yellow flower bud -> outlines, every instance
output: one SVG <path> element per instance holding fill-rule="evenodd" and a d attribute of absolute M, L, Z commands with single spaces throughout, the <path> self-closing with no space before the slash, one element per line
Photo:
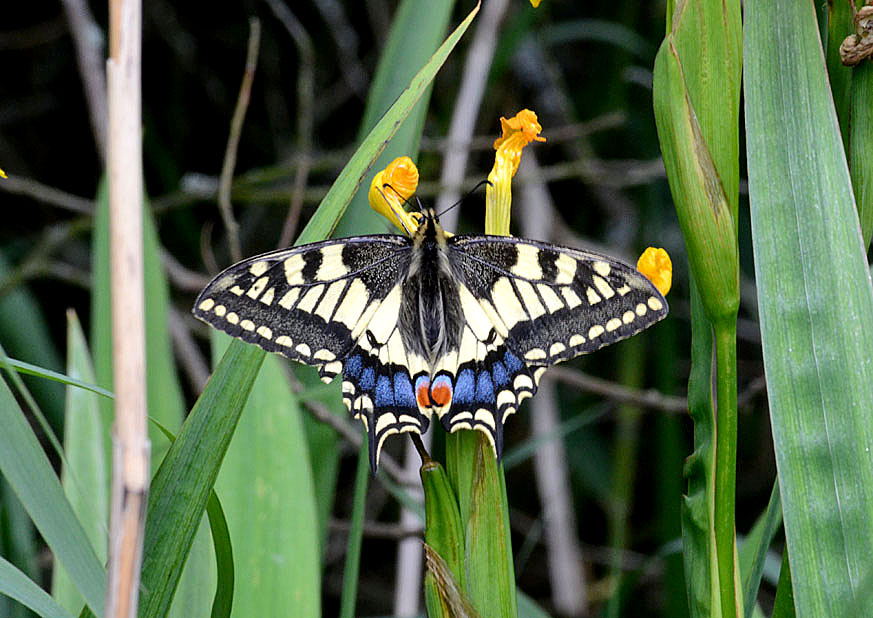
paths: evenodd
<path fill-rule="evenodd" d="M 0 178 L 2 178 L 6 179 L 7 177 L 6 173 L 1 169 L 0 170 Z"/>
<path fill-rule="evenodd" d="M 534 8 L 537 8 L 539 5 L 541 0 L 530 0 L 531 3 Z"/>
<path fill-rule="evenodd" d="M 419 180 L 418 170 L 412 160 L 407 155 L 395 159 L 386 168 L 375 175 L 369 189 L 368 198 L 371 207 L 407 233 L 411 235 L 418 227 L 419 220 L 418 213 L 408 214 L 404 208 L 404 202 L 414 194 Z"/>
<path fill-rule="evenodd" d="M 538 135 L 543 130 L 534 111 L 524 109 L 511 119 L 501 118 L 503 135 L 494 142 L 496 152 L 494 165 L 488 177 L 489 185 L 486 189 L 486 220 L 485 229 L 486 233 L 508 236 L 511 210 L 511 181 L 518 168 L 523 148 L 533 141 L 546 142 L 545 138 Z"/>
<path fill-rule="evenodd" d="M 663 295 L 667 295 L 672 286 L 672 262 L 667 252 L 662 248 L 648 247 L 640 257 L 637 263 L 637 270 L 648 278 Z"/>

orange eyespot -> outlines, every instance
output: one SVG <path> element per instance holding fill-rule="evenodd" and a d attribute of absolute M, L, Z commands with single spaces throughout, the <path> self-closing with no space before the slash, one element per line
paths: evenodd
<path fill-rule="evenodd" d="M 420 408 L 428 408 L 432 406 L 430 395 L 430 384 L 428 380 L 424 379 L 420 379 L 416 386 L 416 399 Z"/>
<path fill-rule="evenodd" d="M 430 393 L 432 400 L 436 406 L 443 407 L 451 403 L 453 391 L 449 379 L 443 376 L 440 376 L 435 380 Z"/>

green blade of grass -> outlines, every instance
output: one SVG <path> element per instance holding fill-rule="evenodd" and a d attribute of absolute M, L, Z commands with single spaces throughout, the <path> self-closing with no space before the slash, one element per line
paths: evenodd
<path fill-rule="evenodd" d="M 775 535 L 782 526 L 782 516 L 781 503 L 778 482 L 775 482 L 767 508 L 760 516 L 740 547 L 739 556 L 740 569 L 743 576 L 744 604 L 744 616 L 751 616 L 755 606 L 764 569 L 767 552 Z"/>
<path fill-rule="evenodd" d="M 745 92 L 750 203 L 764 363 L 795 606 L 798 616 L 873 615 L 873 596 L 863 587 L 873 553 L 873 427 L 873 365 L 873 293 L 843 149 L 829 88 L 812 4 L 782 0 L 750 0 L 745 3 Z"/>
<path fill-rule="evenodd" d="M 239 587 L 234 598 L 234 613 L 238 616 L 316 616 L 321 613 L 321 564 L 313 479 L 299 401 L 290 388 L 279 357 L 268 355 L 258 375 L 216 481 L 216 491 L 221 497 L 234 547 L 235 570 L 246 575 L 245 585 Z M 217 358 L 230 341 L 229 336 L 213 331 L 213 356 Z"/>
<path fill-rule="evenodd" d="M 113 393 L 96 385 L 91 382 L 87 382 L 68 375 L 57 372 L 35 365 L 11 358 L 9 358 L 7 365 L 20 373 L 40 377 L 70 386 L 75 386 L 110 399 L 114 398 Z"/>
<path fill-rule="evenodd" d="M 479 10 L 479 2 L 461 23 L 448 37 L 412 79 L 406 88 L 376 124 L 354 154 L 323 200 L 324 210 L 320 207 L 301 233 L 297 245 L 329 236 L 335 228 L 338 217 L 342 216 L 355 193 L 375 160 L 383 151 L 414 106 L 429 86 L 439 69 L 464 33 Z"/>
<path fill-rule="evenodd" d="M 406 0 L 398 6 L 368 94 L 367 103 L 359 132 L 361 139 L 376 125 L 384 111 L 390 107 L 420 68 L 427 62 L 442 41 L 455 0 L 434 0 L 424 3 L 414 0 Z M 395 158 L 404 155 L 416 159 L 431 92 L 429 85 L 421 99 L 412 109 L 374 165 L 374 170 L 381 170 Z M 367 191 L 357 193 L 335 231 L 336 236 L 383 232 L 393 227 L 387 220 L 369 207 Z"/>
<path fill-rule="evenodd" d="M 105 590 L 105 571 L 63 491 L 61 484 L 17 402 L 5 381 L 0 380 L 0 435 L 0 470 L 14 491 L 59 562 L 63 564 L 81 594 L 97 616 L 102 616 Z"/>
<path fill-rule="evenodd" d="M 350 525 L 343 576 L 343 583 L 339 616 L 343 618 L 354 618 L 359 576 L 359 569 L 367 488 L 369 483 L 369 452 L 366 438 L 360 446 L 356 472 L 354 491 L 354 502 Z"/>
<path fill-rule="evenodd" d="M 107 437 L 100 416 L 96 393 L 70 385 L 67 389 L 66 417 L 64 428 L 64 448 L 66 459 L 61 475 L 62 485 L 72 507 L 83 527 L 98 558 L 105 562 L 107 555 L 108 506 L 106 447 Z M 67 346 L 68 352 L 67 371 L 73 382 L 95 382 L 94 373 L 84 334 L 75 313 L 70 309 L 67 314 L 68 329 Z M 63 565 L 56 564 L 53 572 L 52 595 L 59 604 L 71 613 L 77 613 L 85 602 Z"/>
<path fill-rule="evenodd" d="M 43 618 L 73 618 L 70 614 L 35 583 L 8 561 L 0 556 L 0 595 L 5 595 L 19 602 L 33 611 Z"/>

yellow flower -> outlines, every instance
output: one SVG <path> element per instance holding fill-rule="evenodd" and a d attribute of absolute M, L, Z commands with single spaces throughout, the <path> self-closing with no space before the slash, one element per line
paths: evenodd
<path fill-rule="evenodd" d="M 488 177 L 490 183 L 486 189 L 486 216 L 485 233 L 508 236 L 511 206 L 511 180 L 517 171 L 523 148 L 533 141 L 546 141 L 544 137 L 538 136 L 542 129 L 533 111 L 524 109 L 511 119 L 501 118 L 503 135 L 494 142 L 496 152 L 494 165 Z"/>
<path fill-rule="evenodd" d="M 395 159 L 383 170 L 377 173 L 371 183 L 368 195 L 370 206 L 379 213 L 410 235 L 418 228 L 420 213 L 407 213 L 403 205 L 415 192 L 419 179 L 418 171 L 413 161 L 407 155 Z"/>
<path fill-rule="evenodd" d="M 666 295 L 670 290 L 672 282 L 672 262 L 667 252 L 662 248 L 648 247 L 640 257 L 637 264 L 637 269 L 650 280 L 661 293 L 662 295 Z"/>
<path fill-rule="evenodd" d="M 7 177 L 6 173 L 1 169 L 0 170 L 0 178 L 2 178 L 6 179 Z"/>
<path fill-rule="evenodd" d="M 541 0 L 530 0 L 531 3 L 534 8 L 537 8 L 539 5 Z"/>

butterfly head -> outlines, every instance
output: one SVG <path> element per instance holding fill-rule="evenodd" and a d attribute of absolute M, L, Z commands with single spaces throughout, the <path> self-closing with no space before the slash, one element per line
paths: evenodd
<path fill-rule="evenodd" d="M 427 241 L 434 242 L 443 247 L 448 236 L 440 224 L 438 216 L 434 209 L 428 206 L 424 206 L 415 216 L 418 226 L 411 235 L 414 242 L 418 245 Z"/>

